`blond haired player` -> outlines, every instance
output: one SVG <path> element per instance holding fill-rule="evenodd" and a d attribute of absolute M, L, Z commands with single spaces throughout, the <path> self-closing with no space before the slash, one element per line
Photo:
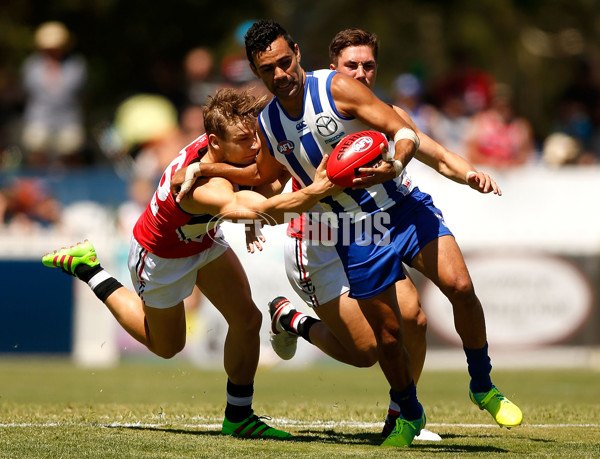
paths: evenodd
<path fill-rule="evenodd" d="M 358 179 L 355 183 L 369 190 L 349 189 L 319 202 L 323 209 L 340 217 L 350 216 L 347 224 L 341 223 L 336 232 L 350 231 L 349 243 L 338 237 L 336 247 L 349 281 L 349 295 L 355 298 L 375 338 L 377 359 L 391 387 L 390 398 L 402 409 L 393 430 L 384 442 L 384 446 L 408 446 L 425 425 L 425 414 L 418 400 L 408 356 L 402 345 L 406 342 L 394 283 L 405 278 L 402 262 L 415 267 L 438 285 L 452 303 L 456 328 L 462 339 L 471 378 L 469 396 L 480 408 L 488 410 L 500 425 L 517 426 L 523 418 L 520 409 L 501 394 L 493 385 L 490 378 L 491 364 L 488 356 L 484 315 L 458 247 L 430 196 L 417 189 L 403 169 L 413 153 L 405 140 L 414 142 L 413 150 L 418 148 L 419 140 L 404 117 L 378 100 L 362 85 L 346 75 L 325 70 L 306 72 L 301 68 L 299 47 L 282 27 L 273 21 L 260 20 L 251 27 L 246 36 L 246 51 L 252 69 L 275 97 L 259 117 L 261 132 L 268 146 L 260 152 L 256 164 L 242 172 L 234 170 L 217 172 L 241 183 L 259 184 L 277 177 L 285 165 L 303 187 L 312 182 L 317 158 L 331 150 L 341 136 L 371 127 L 394 139 L 395 151 L 393 159 L 374 169 L 367 169 L 371 177 Z M 319 322 L 294 311 L 285 299 L 278 298 L 271 303 L 274 332 L 289 338 L 290 332 L 311 339 Z M 391 245 L 359 244 L 366 232 L 355 221 L 383 213 L 390 218 L 386 229 L 391 236 Z M 484 192 L 498 191 L 486 175 L 468 169 L 458 180 Z M 442 172 L 447 166 L 439 157 L 436 164 Z M 208 175 L 215 172 L 209 168 L 201 173 Z"/>
<path fill-rule="evenodd" d="M 182 150 L 165 170 L 155 194 L 134 227 L 128 260 L 131 277 L 137 294 L 125 288 L 101 267 L 90 241 L 44 255 L 42 263 L 50 267 L 58 267 L 86 282 L 126 331 L 158 356 L 169 359 L 184 348 L 186 333 L 186 323 L 183 299 L 190 295 L 195 284 L 229 323 L 224 348 L 224 364 L 227 375 L 227 402 L 222 434 L 254 438 L 286 438 L 291 434 L 270 427 L 254 414 L 252 407 L 253 385 L 259 357 L 259 332 L 263 317 L 252 301 L 250 287 L 242 265 L 223 237 L 218 226 L 219 215 L 231 220 L 262 218 L 266 213 L 272 221 L 282 222 L 284 213 L 306 210 L 335 189 L 326 177 L 324 160 L 312 186 L 298 192 L 279 195 L 269 199 L 251 191 L 239 189 L 223 178 L 200 179 L 186 197 L 177 204 L 170 191 L 171 176 L 179 169 L 194 163 L 228 162 L 243 165 L 254 162 L 261 145 L 256 130 L 256 116 L 265 103 L 247 93 L 238 94 L 232 90 L 222 90 L 213 97 L 205 108 L 205 133 Z"/>

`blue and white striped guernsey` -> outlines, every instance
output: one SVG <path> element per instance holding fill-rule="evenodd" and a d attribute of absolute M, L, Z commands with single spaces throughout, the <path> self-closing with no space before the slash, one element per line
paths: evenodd
<path fill-rule="evenodd" d="M 341 138 L 349 134 L 370 128 L 359 120 L 342 116 L 337 110 L 331 94 L 331 81 L 336 72 L 331 70 L 319 70 L 307 73 L 304 94 L 303 112 L 299 118 L 295 119 L 290 118 L 275 97 L 261 113 L 259 117 L 259 125 L 265 136 L 271 154 L 290 171 L 304 188 L 312 183 L 315 173 L 324 153 L 330 153 Z M 325 212 L 349 213 L 352 221 L 358 221 L 371 214 L 387 209 L 412 191 L 411 179 L 404 173 L 394 180 L 360 190 L 345 189 L 342 193 L 323 199 L 320 203 Z"/>

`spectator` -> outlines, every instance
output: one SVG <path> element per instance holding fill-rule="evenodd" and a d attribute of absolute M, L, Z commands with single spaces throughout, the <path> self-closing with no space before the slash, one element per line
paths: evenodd
<path fill-rule="evenodd" d="M 494 85 L 494 81 L 493 77 L 484 71 L 475 67 L 471 64 L 469 56 L 465 50 L 458 50 L 453 53 L 452 58 L 452 68 L 450 72 L 437 86 L 435 92 L 437 104 L 451 96 L 457 96 L 462 99 L 467 115 L 470 116 L 488 108 L 491 101 Z"/>
<path fill-rule="evenodd" d="M 431 136 L 439 143 L 443 145 L 449 150 L 464 155 L 465 147 L 465 138 L 470 118 L 467 116 L 464 101 L 460 96 L 452 94 L 448 94 L 441 102 L 435 121 L 431 127 Z"/>
<path fill-rule="evenodd" d="M 26 162 L 34 166 L 44 166 L 55 163 L 60 163 L 69 165 L 81 163 L 86 136 L 80 97 L 87 80 L 87 69 L 84 57 L 70 53 L 72 38 L 64 24 L 55 21 L 42 24 L 35 33 L 35 44 L 38 50 L 26 59 L 23 65 L 22 81 L 25 94 L 25 106 L 23 120 L 22 142 L 26 152 Z"/>
<path fill-rule="evenodd" d="M 117 107 L 113 124 L 101 130 L 98 136 L 99 147 L 117 169 L 129 176 L 143 177 L 154 182 L 174 157 L 174 152 L 177 152 L 199 136 L 204 133 L 204 122 L 202 108 L 196 105 L 190 105 L 184 108 L 179 118 L 176 107 L 164 96 L 152 94 L 137 94 L 127 98 Z"/>
<path fill-rule="evenodd" d="M 187 102 L 194 105 L 201 106 L 207 103 L 207 97 L 213 95 L 220 86 L 213 76 L 214 68 L 214 59 L 212 51 L 205 47 L 197 47 L 192 49 L 186 54 L 183 65 L 187 88 L 186 93 Z"/>
<path fill-rule="evenodd" d="M 204 125 L 204 119 L 202 107 L 198 105 L 189 105 L 182 110 L 179 122 L 182 138 L 182 147 L 188 144 L 205 132 Z"/>
<path fill-rule="evenodd" d="M 0 223 L 21 234 L 27 234 L 35 232 L 36 228 L 51 227 L 59 223 L 61 218 L 62 209 L 60 204 L 53 196 L 44 180 L 39 178 L 17 178 L 0 190 Z"/>
<path fill-rule="evenodd" d="M 423 87 L 421 81 L 413 74 L 406 73 L 398 76 L 394 81 L 392 95 L 392 103 L 405 110 L 413 121 L 422 132 L 430 136 L 432 133 L 432 127 L 437 112 L 435 108 L 423 102 Z"/>
<path fill-rule="evenodd" d="M 533 130 L 531 124 L 527 119 L 515 115 L 512 100 L 512 90 L 507 86 L 499 83 L 495 89 L 490 108 L 478 113 L 472 117 L 466 135 L 466 148 L 469 160 L 477 165 L 486 165 L 496 167 L 510 167 L 524 164 L 534 159 L 534 143 Z"/>
<path fill-rule="evenodd" d="M 18 69 L 7 66 L 0 65 L 0 170 L 18 169 L 22 162 L 22 148 L 20 148 L 21 124 L 23 108 L 23 97 L 21 79 Z M 2 52 L 0 52 L 0 61 L 2 58 Z"/>
<path fill-rule="evenodd" d="M 542 162 L 551 167 L 557 168 L 569 165 L 577 164 L 580 159 L 582 153 L 581 144 L 574 138 L 564 133 L 556 132 L 546 138 L 543 145 L 542 156 L 541 155 Z"/>
<path fill-rule="evenodd" d="M 246 56 L 244 38 L 246 33 L 255 21 L 247 20 L 240 23 L 236 28 L 233 35 L 233 41 L 228 52 L 226 53 L 221 62 L 221 75 L 223 79 L 223 85 L 227 87 L 232 87 L 241 91 L 248 90 L 257 98 L 265 96 L 269 99 L 273 96 L 268 90 L 260 79 L 257 79 L 249 67 Z"/>
<path fill-rule="evenodd" d="M 598 142 L 600 135 L 600 96 L 600 87 L 596 82 L 593 75 L 593 70 L 589 62 L 582 60 L 577 63 L 572 83 L 565 89 L 559 100 L 557 114 L 553 129 L 555 133 L 561 133 L 574 139 L 579 145 L 581 150 L 578 154 L 576 160 L 577 164 L 594 164 L 600 160 L 600 146 Z"/>
<path fill-rule="evenodd" d="M 221 74 L 226 85 L 231 87 L 240 88 L 246 85 L 250 82 L 256 81 L 256 77 L 251 70 L 246 59 L 244 44 L 244 36 L 254 21 L 247 20 L 239 24 L 233 34 L 233 42 L 229 51 L 226 53 L 221 62 Z"/>
<path fill-rule="evenodd" d="M 558 116 L 554 125 L 554 132 L 562 133 L 573 138 L 581 144 L 584 154 L 589 155 L 593 155 L 595 128 L 590 111 L 583 102 L 575 99 L 566 98 L 560 101 L 558 108 Z"/>
<path fill-rule="evenodd" d="M 151 180 L 156 180 L 172 159 L 175 153 L 185 146 L 179 134 L 177 111 L 174 105 L 165 97 L 151 94 L 138 94 L 128 98 L 119 105 L 116 111 L 114 125 L 119 142 L 115 154 L 123 157 L 132 156 L 134 161 L 133 168 L 133 174 L 142 175 Z"/>

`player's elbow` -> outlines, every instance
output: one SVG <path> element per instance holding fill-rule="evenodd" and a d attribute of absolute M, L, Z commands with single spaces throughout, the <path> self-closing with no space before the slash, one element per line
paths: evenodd
<path fill-rule="evenodd" d="M 259 169 L 254 165 L 251 167 L 247 167 L 245 170 L 245 179 L 246 185 L 255 186 L 260 186 L 269 183 L 273 182 L 277 177 L 269 177 L 265 175 L 260 173 Z"/>

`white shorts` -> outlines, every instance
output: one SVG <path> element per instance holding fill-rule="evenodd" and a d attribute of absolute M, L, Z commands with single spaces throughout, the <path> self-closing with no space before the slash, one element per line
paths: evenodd
<path fill-rule="evenodd" d="M 128 260 L 128 265 L 133 285 L 138 295 L 148 307 L 164 309 L 176 306 L 192 293 L 196 280 L 198 270 L 223 254 L 230 247 L 224 239 L 220 230 L 213 237 L 222 239 L 212 244 L 210 248 L 198 254 L 189 257 L 169 259 L 159 257 L 149 252 L 141 246 L 135 238 L 131 238 Z"/>
<path fill-rule="evenodd" d="M 326 246 L 317 242 L 306 241 L 290 236 L 286 236 L 284 244 L 284 256 L 286 272 L 289 281 L 296 293 L 312 308 L 316 307 L 340 296 L 349 290 L 349 284 L 342 263 L 334 246 Z"/>

